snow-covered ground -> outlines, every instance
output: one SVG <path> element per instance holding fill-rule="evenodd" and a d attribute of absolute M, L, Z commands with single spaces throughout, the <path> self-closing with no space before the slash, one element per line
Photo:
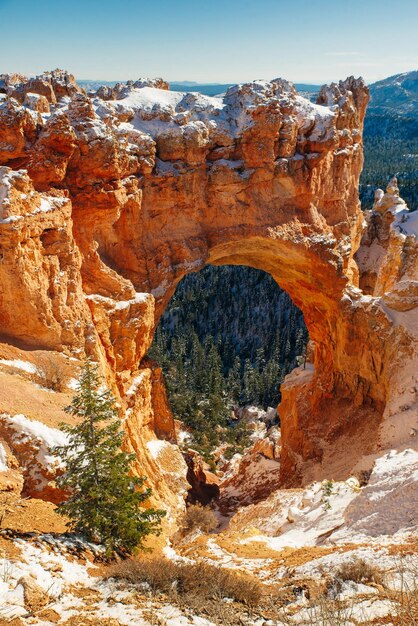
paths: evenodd
<path fill-rule="evenodd" d="M 0 619 L 11 620 L 19 617 L 23 625 L 49 626 L 54 623 L 72 624 L 72 619 L 86 617 L 86 623 L 96 626 L 110 619 L 115 620 L 114 624 L 130 626 L 150 626 L 155 623 L 164 626 L 211 626 L 214 622 L 186 607 L 176 605 L 150 594 L 138 592 L 133 586 L 101 577 L 100 565 L 91 562 L 93 555 L 101 557 L 97 547 L 74 538 L 57 538 L 51 535 L 44 535 L 29 541 L 14 539 L 14 557 L 3 556 L 0 562 Z M 331 625 L 370 624 L 373 619 L 400 614 L 399 591 L 411 598 L 418 586 L 418 556 L 411 554 L 404 555 L 391 553 L 388 548 L 365 546 L 346 550 L 340 549 L 319 558 L 314 558 L 291 570 L 272 559 L 240 558 L 240 569 L 257 576 L 264 569 L 264 582 L 271 584 L 277 582 L 291 589 L 291 596 L 283 606 L 282 617 L 268 620 L 253 613 L 245 619 L 240 614 L 239 623 L 251 626 L 275 626 L 281 624 Z M 342 563 L 363 559 L 382 571 L 383 579 L 377 584 L 367 581 L 338 580 L 338 568 Z M 230 553 L 218 546 L 212 537 L 207 543 L 210 551 L 207 560 L 224 567 L 235 567 Z M 321 578 L 330 581 L 322 598 L 312 602 L 309 598 L 309 581 L 316 585 Z M 165 551 L 165 557 L 177 560 L 178 554 L 171 549 Z M 335 611 L 335 621 L 323 621 L 326 614 L 330 620 Z M 39 605 L 34 611 L 33 592 Z M 271 576 L 274 569 L 277 576 Z"/>
<path fill-rule="evenodd" d="M 273 550 L 324 545 L 336 545 L 365 542 L 376 545 L 391 543 L 400 543 L 412 534 L 418 534 L 418 451 L 407 449 L 400 452 L 388 451 L 376 460 L 367 484 L 360 486 L 358 479 L 354 477 L 338 482 L 330 480 L 314 483 L 302 490 L 277 490 L 260 503 L 241 508 L 230 522 L 231 530 L 244 530 L 249 524 L 261 531 L 244 542 L 263 542 Z"/>
<path fill-rule="evenodd" d="M 196 549 L 199 555 L 212 563 L 256 576 L 265 583 L 299 588 L 300 584 L 328 586 L 328 591 L 317 603 L 300 596 L 286 608 L 282 623 L 321 624 L 343 624 L 371 623 L 375 619 L 399 614 L 399 598 L 396 593 L 401 591 L 416 604 L 418 589 L 418 452 L 410 449 L 400 451 L 390 451 L 377 458 L 367 483 L 361 485 L 356 477 L 337 482 L 330 480 L 314 483 L 303 489 L 277 490 L 265 500 L 239 509 L 223 532 L 207 537 L 203 544 L 202 538 L 195 540 L 195 549 L 185 542 L 176 548 L 178 553 L 191 557 Z M 373 567 L 382 578 L 381 583 L 371 585 L 353 581 L 336 582 L 341 565 L 361 560 Z M 332 610 L 328 604 L 339 601 L 339 615 L 325 617 L 323 612 Z M 408 616 L 402 624 L 410 624 Z"/>
<path fill-rule="evenodd" d="M 264 583 L 291 595 L 282 605 L 283 615 L 269 620 L 249 614 L 236 623 L 257 626 L 288 624 L 334 624 L 333 620 L 324 623 L 324 612 L 335 611 L 335 624 L 369 624 L 376 619 L 385 619 L 400 612 L 400 597 L 413 598 L 418 586 L 418 562 L 417 545 L 413 540 L 418 534 L 418 453 L 411 449 L 383 453 L 376 461 L 367 484 L 362 485 L 353 477 L 341 482 L 325 481 L 315 483 L 304 489 L 278 490 L 260 503 L 240 508 L 227 530 L 209 535 L 196 534 L 163 550 L 164 557 L 176 561 L 201 560 L 256 577 Z M 24 625 L 50 626 L 48 615 L 54 615 L 54 623 L 71 624 L 71 620 L 85 616 L 95 626 L 102 623 L 142 626 L 157 624 L 168 626 L 209 626 L 213 623 L 199 612 L 146 593 L 140 593 L 131 585 L 103 578 L 100 564 L 93 563 L 93 555 L 100 556 L 98 548 L 74 538 L 42 535 L 31 539 L 16 538 L 1 542 L 4 549 L 0 564 L 0 618 L 19 617 Z M 369 564 L 379 573 L 379 582 L 343 580 L 338 579 L 340 566 L 361 560 Z M 32 615 L 26 592 L 28 585 L 41 591 L 42 606 Z M 157 460 L 167 443 L 151 448 Z M 322 595 L 310 598 L 310 593 L 322 584 Z M 20 418 L 15 421 L 27 434 L 28 424 Z M 36 435 L 49 440 L 50 432 L 40 433 L 35 424 Z"/>
<path fill-rule="evenodd" d="M 5 359 L 0 359 L 0 364 L 17 369 L 24 371 L 31 374 L 37 373 L 37 369 L 35 365 L 29 362 L 18 359 L 9 360 Z"/>
<path fill-rule="evenodd" d="M 132 589 L 122 589 L 112 580 L 106 580 L 99 576 L 99 567 L 90 560 L 94 554 L 100 557 L 100 551 L 97 547 L 77 539 L 57 539 L 51 535 L 42 535 L 35 541 L 13 540 L 14 548 L 20 550 L 20 555 L 14 558 L 3 556 L 0 560 L 0 623 L 20 617 L 23 624 L 36 624 L 48 626 L 53 623 L 64 623 L 68 626 L 72 623 L 72 618 L 85 616 L 89 624 L 100 625 L 104 620 L 115 619 L 115 623 L 128 626 L 150 626 L 156 622 L 149 617 L 150 613 L 158 616 L 158 624 L 166 626 L 211 626 L 212 622 L 168 603 L 148 601 L 139 606 Z M 34 590 L 39 596 L 38 607 L 34 615 L 33 602 L 25 589 Z M 87 555 L 75 558 L 74 552 L 81 549 Z"/>
<path fill-rule="evenodd" d="M 400 612 L 399 593 L 411 598 L 418 587 L 418 452 L 411 448 L 387 450 L 374 459 L 370 476 L 339 481 L 327 480 L 313 483 L 303 489 L 275 489 L 259 502 L 245 506 L 244 493 L 259 492 L 267 475 L 273 482 L 279 467 L 280 434 L 276 425 L 267 429 L 262 419 L 250 447 L 241 457 L 232 461 L 230 471 L 225 472 L 226 496 L 238 498 L 239 509 L 223 524 L 221 532 L 204 535 L 198 533 L 163 549 L 164 558 L 185 562 L 199 560 L 256 577 L 265 584 L 284 590 L 291 595 L 283 605 L 283 617 L 269 620 L 252 616 L 239 619 L 241 624 L 259 626 L 285 624 L 322 624 L 322 611 L 339 610 L 335 624 L 369 624 L 376 619 L 387 620 Z M 74 549 L 74 539 L 46 535 L 30 539 L 16 538 L 5 540 L 0 535 L 0 619 L 20 618 L 22 625 L 50 626 L 53 622 L 72 626 L 72 621 L 85 616 L 90 619 L 89 625 L 120 625 L 210 626 L 211 621 L 189 608 L 142 593 L 140 598 L 134 588 L 101 577 L 101 566 L 91 560 L 95 548 L 84 543 L 78 555 Z M 11 438 L 7 446 L 0 446 L 0 473 L 10 471 L 8 455 L 10 443 L 30 452 L 30 470 L 37 481 L 48 480 L 59 460 L 51 454 L 51 448 L 64 443 L 65 434 L 21 414 L 13 415 L 2 413 L 0 424 L 7 428 Z M 382 582 L 338 580 L 339 567 L 360 559 L 373 566 L 382 575 Z M 161 465 L 164 455 L 170 455 L 173 447 L 169 442 L 153 440 L 146 444 L 151 457 Z M 34 615 L 28 604 L 26 588 L 35 585 L 40 589 L 43 605 Z M 134 394 L 142 380 L 140 374 L 127 392 Z M 13 363 L 12 367 L 31 374 L 25 365 Z M 320 600 L 309 593 L 321 586 Z M 253 421 L 255 411 L 249 411 L 248 419 Z"/>

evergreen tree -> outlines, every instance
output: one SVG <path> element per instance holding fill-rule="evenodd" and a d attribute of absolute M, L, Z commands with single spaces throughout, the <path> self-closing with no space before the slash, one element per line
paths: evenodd
<path fill-rule="evenodd" d="M 206 374 L 205 378 L 206 386 L 206 391 L 208 395 L 214 395 L 223 396 L 224 392 L 224 380 L 222 372 L 222 364 L 218 350 L 218 349 L 213 339 L 210 335 L 205 342 L 206 364 Z"/>
<path fill-rule="evenodd" d="M 241 361 L 239 357 L 240 356 L 236 356 L 232 367 L 229 371 L 227 379 L 227 387 L 229 396 L 233 404 L 238 404 L 240 396 L 241 388 Z"/>
<path fill-rule="evenodd" d="M 54 453 L 64 461 L 65 471 L 58 479 L 58 485 L 70 494 L 68 499 L 59 505 L 58 512 L 70 518 L 68 526 L 84 535 L 87 539 L 103 544 L 108 555 L 115 552 L 130 553 L 137 547 L 142 548 L 146 535 L 160 533 L 160 522 L 165 512 L 139 506 L 151 496 L 151 490 L 144 487 L 145 478 L 130 476 L 130 465 L 135 458 L 135 454 L 128 454 L 120 449 L 124 437 L 111 391 L 100 391 L 97 367 L 87 359 L 82 371 L 78 391 L 71 404 L 65 411 L 80 419 L 75 426 L 64 424 L 60 427 L 67 434 L 68 444 L 55 448 Z"/>
<path fill-rule="evenodd" d="M 241 400 L 243 405 L 249 404 L 253 401 L 254 395 L 254 370 L 249 359 L 246 359 L 244 366 L 243 383 Z"/>

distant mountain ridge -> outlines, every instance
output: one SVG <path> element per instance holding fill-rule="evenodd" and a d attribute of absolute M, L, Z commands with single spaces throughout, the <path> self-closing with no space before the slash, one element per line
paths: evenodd
<path fill-rule="evenodd" d="M 223 93 L 229 88 L 233 86 L 237 83 L 227 83 L 223 84 L 215 83 L 209 83 L 205 84 L 201 83 L 195 83 L 186 81 L 184 82 L 170 82 L 170 89 L 177 91 L 198 91 L 206 95 L 213 96 Z M 321 85 L 314 85 L 302 83 L 295 83 L 295 86 L 298 92 L 308 97 L 312 94 L 318 93 Z"/>
<path fill-rule="evenodd" d="M 392 175 L 397 176 L 402 197 L 406 200 L 411 210 L 418 210 L 418 71 L 412 71 L 391 76 L 370 85 L 370 102 L 368 106 L 363 133 L 365 162 L 360 181 L 360 192 L 363 208 L 370 208 L 372 204 L 376 187 L 384 187 Z"/>
<path fill-rule="evenodd" d="M 370 104 L 371 108 L 376 111 L 381 108 L 383 112 L 389 110 L 391 111 L 396 110 L 397 114 L 418 115 L 418 70 L 395 75 L 374 83 L 370 87 L 371 100 Z"/>
<path fill-rule="evenodd" d="M 409 140 L 418 138 L 418 70 L 394 75 L 370 85 L 370 93 L 371 97 L 366 116 L 364 133 L 366 137 L 379 137 L 387 139 L 402 139 Z"/>

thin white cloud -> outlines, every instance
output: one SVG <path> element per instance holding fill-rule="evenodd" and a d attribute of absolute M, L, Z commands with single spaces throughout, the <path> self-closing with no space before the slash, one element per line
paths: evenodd
<path fill-rule="evenodd" d="M 368 61 L 348 61 L 344 63 L 338 63 L 333 66 L 336 67 L 347 67 L 348 65 L 351 67 L 380 67 L 384 66 L 384 63 L 380 62 Z"/>
<path fill-rule="evenodd" d="M 362 56 L 362 53 L 358 52 L 340 52 L 334 51 L 336 52 L 327 52 L 326 51 L 325 56 L 344 57 Z"/>

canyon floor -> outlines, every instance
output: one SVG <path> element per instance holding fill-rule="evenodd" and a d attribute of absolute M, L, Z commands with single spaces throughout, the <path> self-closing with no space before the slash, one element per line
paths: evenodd
<path fill-rule="evenodd" d="M 174 545 L 157 543 L 152 553 L 137 558 L 157 558 L 159 567 L 164 568 L 166 561 L 208 563 L 256 578 L 262 583 L 263 596 L 257 606 L 247 606 L 226 596 L 207 603 L 194 600 L 191 607 L 174 588 L 168 593 L 140 584 L 105 578 L 107 565 L 102 562 L 100 550 L 76 538 L 62 534 L 63 521 L 57 517 L 51 505 L 32 500 L 10 503 L 9 507 L 20 514 L 10 516 L 8 526 L 51 529 L 56 532 L 3 531 L 1 537 L 2 557 L 0 567 L 1 623 L 16 626 L 31 624 L 47 626 L 51 624 L 82 625 L 163 625 L 167 626 L 241 624 L 264 626 L 284 624 L 394 624 L 416 624 L 417 615 L 418 557 L 415 520 L 406 515 L 414 503 L 408 490 L 417 472 L 417 455 L 408 450 L 379 460 L 377 470 L 367 486 L 358 487 L 354 481 L 335 484 L 327 504 L 323 504 L 323 485 L 317 484 L 306 490 L 276 491 L 273 497 L 259 504 L 244 508 L 231 520 L 230 528 L 219 533 L 206 534 L 197 532 Z M 381 508 L 387 515 L 374 514 L 367 518 L 368 500 L 381 499 Z"/>

